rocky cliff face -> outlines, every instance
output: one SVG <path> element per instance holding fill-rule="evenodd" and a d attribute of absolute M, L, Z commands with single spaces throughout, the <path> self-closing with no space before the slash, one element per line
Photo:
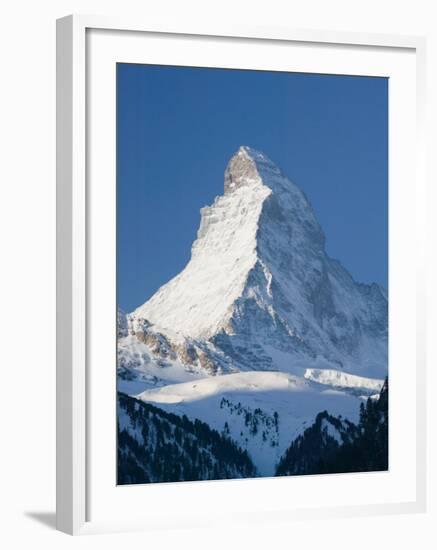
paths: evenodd
<path fill-rule="evenodd" d="M 202 209 L 200 225 L 189 263 L 181 273 L 158 290 L 150 300 L 126 317 L 120 317 L 121 335 L 127 333 L 145 343 L 159 359 L 179 362 L 189 368 L 197 368 L 211 374 L 250 370 L 276 370 L 294 372 L 307 368 L 329 368 L 372 377 L 383 378 L 387 371 L 387 328 L 388 318 L 386 293 L 377 285 L 358 284 L 341 264 L 326 254 L 324 234 L 304 193 L 280 172 L 278 167 L 263 154 L 247 147 L 241 147 L 231 159 L 225 172 L 224 194 L 216 198 L 213 204 Z"/>

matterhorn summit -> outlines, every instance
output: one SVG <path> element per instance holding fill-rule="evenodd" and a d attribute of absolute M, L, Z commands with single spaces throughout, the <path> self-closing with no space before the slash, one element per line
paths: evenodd
<path fill-rule="evenodd" d="M 126 362 L 133 339 L 152 346 L 151 359 L 158 356 L 160 361 L 178 361 L 188 369 L 204 369 L 209 375 L 250 371 L 277 371 L 300 374 L 307 369 L 328 369 L 368 377 L 383 378 L 387 371 L 387 300 L 385 291 L 376 284 L 369 285 L 357 283 L 339 261 L 330 258 L 325 251 L 325 236 L 314 211 L 303 191 L 286 177 L 266 155 L 243 145 L 230 160 L 224 174 L 224 193 L 215 199 L 212 205 L 202 208 L 200 224 L 188 264 L 179 274 L 160 288 L 153 297 L 126 317 L 131 344 L 121 341 L 122 359 Z"/>

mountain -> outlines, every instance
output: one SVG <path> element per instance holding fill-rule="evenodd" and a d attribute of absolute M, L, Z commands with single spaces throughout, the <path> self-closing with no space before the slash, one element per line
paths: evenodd
<path fill-rule="evenodd" d="M 156 407 L 138 401 L 126 395 L 118 393 L 118 484 L 128 484 L 181 481 L 257 477 L 257 472 L 248 455 L 226 437 L 213 430 L 208 425 L 197 420 L 193 422 L 184 417 L 180 417 L 166 412 Z"/>
<path fill-rule="evenodd" d="M 377 399 L 387 372 L 388 305 L 386 291 L 377 285 L 357 284 L 343 266 L 326 254 L 324 234 L 305 194 L 262 153 L 242 146 L 229 162 L 225 172 L 224 194 L 202 209 L 200 226 L 187 266 L 140 307 L 128 314 L 117 311 L 117 389 L 124 395 L 119 402 L 119 467 L 122 483 L 280 475 L 315 472 L 323 464 L 327 471 L 347 462 L 343 455 L 347 438 L 355 437 L 360 418 L 360 404 Z M 369 464 L 374 464 L 364 450 L 364 443 L 360 448 Z M 226 461 L 221 453 L 226 447 Z"/>
<path fill-rule="evenodd" d="M 258 370 L 276 370 L 302 375 L 306 368 L 327 369 L 381 379 L 387 373 L 387 335 L 388 313 L 386 292 L 376 284 L 368 285 L 357 283 L 341 264 L 327 255 L 325 248 L 325 236 L 303 191 L 282 174 L 279 168 L 262 153 L 247 147 L 241 147 L 226 167 L 223 195 L 216 198 L 212 205 L 203 208 L 197 238 L 192 247 L 191 259 L 181 273 L 163 286 L 145 303 L 125 318 L 128 334 L 147 346 L 164 365 L 169 362 L 206 375 Z M 124 346 L 119 365 L 130 363 L 129 346 Z"/>

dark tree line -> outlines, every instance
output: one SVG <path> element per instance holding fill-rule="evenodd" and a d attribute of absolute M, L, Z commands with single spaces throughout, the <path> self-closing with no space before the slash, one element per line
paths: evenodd
<path fill-rule="evenodd" d="M 276 475 L 280 476 L 374 471 L 383 471 L 388 469 L 388 381 L 386 378 L 378 399 L 368 398 L 365 404 L 361 403 L 359 421 L 357 425 L 343 419 L 331 416 L 325 411 L 318 414 L 312 426 L 306 429 L 304 433 L 294 440 L 279 462 Z M 337 435 L 335 438 L 332 434 L 334 430 Z M 329 431 L 329 425 L 333 431 Z"/>
<path fill-rule="evenodd" d="M 246 451 L 241 449 L 232 441 L 198 420 L 191 421 L 185 416 L 178 416 L 123 394 L 119 393 L 118 398 L 119 413 L 128 417 L 130 425 L 123 428 L 118 427 L 118 484 L 129 484 L 202 480 L 253 477 L 257 476 L 256 469 Z"/>

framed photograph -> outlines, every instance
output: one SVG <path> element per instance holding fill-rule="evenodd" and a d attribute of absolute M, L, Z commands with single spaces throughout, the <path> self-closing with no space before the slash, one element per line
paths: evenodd
<path fill-rule="evenodd" d="M 177 29 L 96 17 L 71 16 L 58 20 L 57 57 L 58 308 L 57 333 L 57 528 L 70 534 L 129 529 L 205 525 L 230 522 L 424 511 L 426 484 L 425 443 L 424 268 L 423 251 L 425 189 L 422 140 L 425 44 L 422 38 L 284 29 Z"/>

